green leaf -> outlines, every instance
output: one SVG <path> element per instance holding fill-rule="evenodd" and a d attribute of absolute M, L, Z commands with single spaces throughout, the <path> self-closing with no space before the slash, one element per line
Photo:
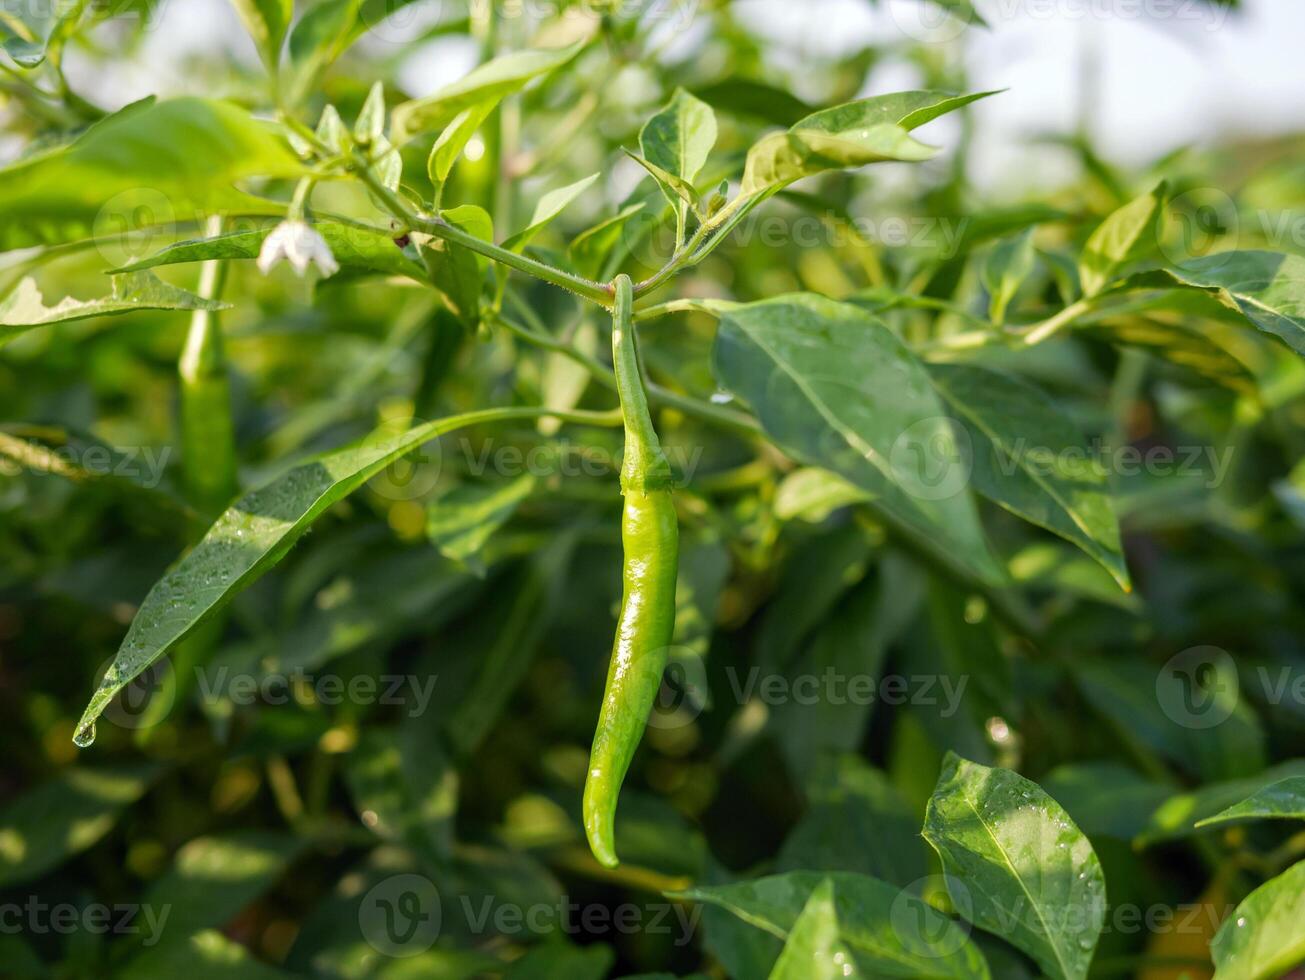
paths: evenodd
<path fill-rule="evenodd" d="M 386 112 L 384 85 L 382 81 L 375 81 L 355 122 L 353 133 L 355 140 L 362 145 L 370 145 L 376 143 L 384 135 Z"/>
<path fill-rule="evenodd" d="M 336 60 L 353 39 L 360 4 L 360 0 L 321 0 L 303 15 L 291 30 L 288 47 L 289 61 L 286 77 L 286 88 L 291 104 L 299 103 L 308 94 L 321 72 Z"/>
<path fill-rule="evenodd" d="M 229 309 L 229 304 L 207 299 L 166 283 L 146 271 L 112 276 L 112 296 L 86 302 L 67 297 L 52 307 L 46 306 L 35 281 L 29 277 L 21 280 L 13 292 L 0 302 L 0 345 L 36 327 L 62 322 L 148 310 L 211 311 Z"/>
<path fill-rule="evenodd" d="M 152 980 L 159 977 L 183 977 L 187 980 L 292 980 L 294 975 L 264 964 L 254 958 L 245 947 L 214 930 L 206 930 L 184 938 L 181 942 L 166 944 L 135 957 L 113 974 L 115 980 Z"/>
<path fill-rule="evenodd" d="M 1177 284 L 1209 291 L 1228 307 L 1239 312 L 1259 329 L 1282 340 L 1299 354 L 1305 354 L 1305 257 L 1268 251 L 1247 250 L 1217 253 L 1157 272 L 1138 276 L 1124 285 L 1140 286 Z"/>
<path fill-rule="evenodd" d="M 785 840 L 776 861 L 776 870 L 847 871 L 867 874 L 905 888 L 927 875 L 926 850 L 919 835 L 919 816 L 884 773 L 851 754 L 814 756 L 806 783 L 808 809 Z"/>
<path fill-rule="evenodd" d="M 503 980 L 553 980 L 564 977 L 568 980 L 603 980 L 608 974 L 615 960 L 615 954 L 609 946 L 600 943 L 579 947 L 563 942 L 548 942 L 531 950 L 511 964 L 503 974 Z"/>
<path fill-rule="evenodd" d="M 425 270 L 396 244 L 390 232 L 327 221 L 314 223 L 313 227 L 326 241 L 343 273 L 400 275 L 426 283 Z M 237 231 L 209 238 L 195 239 L 174 243 L 143 259 L 113 271 L 119 275 L 169 265 L 218 259 L 229 260 L 257 259 L 263 242 L 273 229 L 267 227 L 249 231 Z"/>
<path fill-rule="evenodd" d="M 1085 659 L 1075 663 L 1072 672 L 1081 690 L 1097 711 L 1112 721 L 1118 731 L 1150 748 L 1183 769 L 1211 780 L 1249 776 L 1262 770 L 1266 762 L 1265 732 L 1257 716 L 1238 694 L 1235 662 L 1229 657 L 1208 661 L 1213 670 L 1196 693 L 1188 688 L 1194 676 L 1185 670 L 1161 668 L 1136 660 Z M 1185 718 L 1186 706 L 1196 694 L 1200 710 Z M 1219 724 L 1186 724 L 1205 717 Z"/>
<path fill-rule="evenodd" d="M 0 171 L 0 250 L 55 244 L 97 237 L 121 244 L 144 229 L 197 221 L 215 213 L 283 216 L 285 205 L 257 198 L 234 189 L 234 182 L 258 176 L 294 178 L 301 175 L 303 167 L 274 128 L 230 103 L 196 98 L 181 98 L 159 103 L 148 100 L 132 105 L 91 127 L 72 144 L 22 160 Z"/>
<path fill-rule="evenodd" d="M 157 771 L 154 767 L 71 768 L 28 791 L 0 810 L 0 888 L 6 889 L 38 877 L 96 843 L 111 830 L 121 813 L 143 795 Z"/>
<path fill-rule="evenodd" d="M 411 848 L 437 862 L 450 860 L 453 850 L 453 820 L 457 807 L 459 784 L 457 771 L 450 766 L 437 737 L 419 717 L 416 704 L 408 707 L 409 714 L 400 728 L 373 729 L 365 733 L 347 760 L 346 778 L 355 806 L 365 817 L 367 826 L 381 838 Z"/>
<path fill-rule="evenodd" d="M 854 956 L 840 939 L 840 929 L 834 902 L 834 884 L 829 878 L 824 878 L 814 889 L 790 931 L 783 950 L 770 975 L 771 980 L 839 980 L 847 976 Z"/>
<path fill-rule="evenodd" d="M 222 927 L 279 879 L 291 860 L 304 845 L 303 841 L 290 836 L 258 831 L 241 830 L 220 835 L 192 839 L 180 848 L 171 867 L 150 886 L 146 898 L 147 905 L 170 910 L 164 942 L 170 945 L 204 929 Z"/>
<path fill-rule="evenodd" d="M 1224 922 L 1211 943 L 1211 953 L 1216 965 L 1215 980 L 1275 980 L 1305 961 L 1305 862 L 1299 862 L 1249 895 Z"/>
<path fill-rule="evenodd" d="M 954 978 L 968 980 L 983 980 L 990 975 L 984 958 L 961 928 L 919 898 L 869 876 L 838 872 L 828 874 L 798 871 L 731 884 L 695 887 L 668 895 L 673 898 L 687 899 L 721 907 L 745 922 L 783 940 L 788 939 L 812 895 L 823 882 L 831 883 L 839 939 L 851 954 L 853 968 L 870 977 Z"/>
<path fill-rule="evenodd" d="M 1297 776 L 1288 778 L 1264 787 L 1240 802 L 1212 816 L 1199 821 L 1194 825 L 1198 828 L 1218 824 L 1237 823 L 1261 819 L 1292 819 L 1305 820 L 1305 777 Z"/>
<path fill-rule="evenodd" d="M 532 240 L 573 202 L 599 179 L 601 174 L 595 173 L 572 184 L 547 192 L 540 198 L 528 227 L 505 240 L 503 247 L 516 252 L 522 252 Z"/>
<path fill-rule="evenodd" d="M 869 98 L 825 109 L 801 119 L 787 131 L 766 136 L 749 151 L 740 194 L 747 198 L 771 194 L 797 179 L 831 169 L 855 167 L 888 160 L 915 161 L 931 158 L 937 150 L 911 139 L 908 132 L 929 121 L 994 93 L 990 92 L 959 96 L 939 92 L 913 91 Z"/>
<path fill-rule="evenodd" d="M 94 737 L 94 723 L 114 696 L 129 682 L 218 611 L 237 594 L 271 569 L 322 514 L 392 463 L 436 437 L 467 426 L 498 421 L 539 418 L 545 411 L 526 408 L 505 408 L 476 411 L 426 423 L 394 436 L 379 430 L 362 443 L 302 463 L 240 499 L 219 518 L 203 539 L 156 584 L 144 599 L 115 658 L 77 726 L 77 744 L 88 745 Z"/>
<path fill-rule="evenodd" d="M 460 245 L 432 237 L 413 237 L 418 243 L 429 270 L 431 280 L 445 297 L 451 310 L 466 327 L 475 328 L 480 322 L 480 303 L 483 285 L 482 262 L 475 253 Z M 492 219 L 483 209 L 473 205 L 464 205 L 441 213 L 442 218 L 485 241 L 493 241 Z"/>
<path fill-rule="evenodd" d="M 983 268 L 983 280 L 990 297 L 990 317 L 996 325 L 1004 324 L 1008 306 L 1034 269 L 1036 255 L 1032 242 L 1033 229 L 1029 228 L 1021 234 L 1000 241 L 992 250 Z"/>
<path fill-rule="evenodd" d="M 696 200 L 693 183 L 704 166 L 717 138 L 717 126 L 714 113 L 710 106 L 682 89 L 676 89 L 669 103 L 645 124 L 639 138 L 642 157 L 630 154 L 649 170 L 662 185 L 671 204 L 681 212 Z"/>
<path fill-rule="evenodd" d="M 642 155 L 656 166 L 691 184 L 701 171 L 716 141 L 717 129 L 714 113 L 710 106 L 682 89 L 676 89 L 669 103 L 645 124 L 639 136 Z"/>
<path fill-rule="evenodd" d="M 437 188 L 445 182 L 468 143 L 500 100 L 497 96 L 475 104 L 461 111 L 443 128 L 432 148 L 427 165 L 428 176 Z"/>
<path fill-rule="evenodd" d="M 1109 491 L 1108 475 L 1092 456 L 1080 431 L 1052 399 L 1030 384 L 1014 376 L 977 367 L 939 364 L 929 367 L 935 385 L 955 417 L 964 426 L 972 450 L 973 480 L 978 492 L 1013 513 L 1068 540 L 1103 565 L 1126 591 L 1131 587 Z"/>
<path fill-rule="evenodd" d="M 509 600 L 491 645 L 481 652 L 475 683 L 452 713 L 448 733 L 456 752 L 463 757 L 470 756 L 492 729 L 515 690 L 524 679 L 545 631 L 562 603 L 560 598 L 576 543 L 574 533 L 562 529 L 548 545 L 527 560 L 508 593 Z"/>
<path fill-rule="evenodd" d="M 1087 762 L 1061 765 L 1052 770 L 1042 781 L 1043 788 L 1064 807 L 1079 828 L 1091 838 L 1108 837 L 1130 842 L 1144 827 L 1149 816 L 1173 791 L 1171 786 L 1151 780 L 1124 765 L 1114 762 Z"/>
<path fill-rule="evenodd" d="M 1244 316 L 1207 292 L 1182 287 L 1126 293 L 1117 300 L 1108 301 L 1076 323 L 1075 329 L 1097 335 L 1116 345 L 1136 347 L 1236 391 L 1254 395 L 1259 378 L 1273 373 L 1276 345 L 1265 336 L 1246 331 Z"/>
<path fill-rule="evenodd" d="M 1305 777 L 1305 760 L 1292 760 L 1267 769 L 1253 777 L 1208 784 L 1183 793 L 1173 794 L 1151 814 L 1146 827 L 1135 839 L 1135 846 L 1140 847 L 1188 836 L 1198 831 L 1197 825 L 1207 818 L 1213 817 L 1280 781 L 1293 777 Z"/>
<path fill-rule="evenodd" d="M 1107 217 L 1088 239 L 1079 261 L 1080 280 L 1084 294 L 1089 297 L 1096 295 L 1131 265 L 1157 254 L 1160 248 L 1160 225 L 1167 205 L 1168 186 L 1162 181 L 1155 189 L 1125 205 Z"/>
<path fill-rule="evenodd" d="M 442 553 L 453 560 L 465 563 L 479 574 L 484 575 L 484 566 L 478 557 L 489 538 L 509 520 L 523 501 L 533 493 L 536 485 L 535 477 L 528 473 L 512 481 L 462 485 L 432 501 L 427 510 L 427 536 Z"/>
<path fill-rule="evenodd" d="M 801 467 L 785 475 L 776 488 L 774 503 L 775 515 L 782 520 L 800 520 L 812 523 L 821 523 L 834 511 L 852 504 L 866 502 L 871 499 L 870 495 L 836 474 L 817 467 Z"/>
<path fill-rule="evenodd" d="M 266 67 L 270 70 L 275 70 L 279 62 L 281 48 L 293 14 L 293 0 L 231 0 L 245 25 L 246 29 L 254 41 Z"/>
<path fill-rule="evenodd" d="M 38 68 L 63 39 L 70 35 L 88 7 L 88 0 L 73 0 L 69 2 L 10 4 L 0 10 L 0 44 L 20 68 L 29 69 Z"/>
<path fill-rule="evenodd" d="M 694 205 L 698 197 L 696 190 L 691 183 L 663 169 L 638 154 L 623 148 L 623 152 L 647 171 L 660 186 L 667 199 L 678 212 Z"/>
<path fill-rule="evenodd" d="M 948 753 L 936 788 L 926 811 L 924 836 L 938 852 L 948 878 L 948 889 L 960 913 L 980 928 L 1000 936 L 1031 956 L 1052 980 L 1082 980 L 1086 978 L 1105 918 L 1107 904 L 1103 871 L 1091 845 L 1061 807 L 1036 784 L 1009 770 L 983 767 Z"/>
<path fill-rule="evenodd" d="M 796 461 L 828 468 L 874 496 L 873 506 L 946 564 L 989 582 L 1002 582 L 1004 574 L 989 551 L 965 478 L 954 434 L 925 369 L 908 348 L 876 318 L 858 308 L 804 293 L 746 305 L 720 304 L 721 321 L 712 358 L 719 382 L 750 405 L 772 439 Z M 942 462 L 942 476 L 921 469 L 920 443 Z"/>
<path fill-rule="evenodd" d="M 569 62 L 590 42 L 585 39 L 563 48 L 518 51 L 494 59 L 476 68 L 462 79 L 445 87 L 431 96 L 402 103 L 393 110 L 392 123 L 395 142 L 401 144 L 419 134 L 443 127 L 465 110 L 489 100 L 500 100 L 520 90 L 533 79 L 546 75 Z"/>

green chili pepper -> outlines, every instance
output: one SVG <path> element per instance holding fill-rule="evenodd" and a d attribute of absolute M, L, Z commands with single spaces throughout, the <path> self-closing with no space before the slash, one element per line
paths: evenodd
<path fill-rule="evenodd" d="M 612 344 L 615 371 L 625 427 L 625 443 L 620 482 L 624 498 L 622 540 L 624 552 L 623 595 L 603 702 L 592 749 L 583 805 L 585 829 L 592 852 L 602 865 L 615 868 L 614 819 L 620 788 L 642 734 L 660 685 L 674 628 L 679 533 L 671 493 L 672 474 L 652 423 L 642 377 L 632 319 L 633 288 L 628 275 L 616 278 Z"/>

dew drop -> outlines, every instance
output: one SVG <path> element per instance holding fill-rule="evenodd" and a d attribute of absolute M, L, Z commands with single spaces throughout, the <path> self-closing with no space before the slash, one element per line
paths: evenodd
<path fill-rule="evenodd" d="M 1247 920 L 1245 916 L 1239 917 L 1236 921 L 1237 928 L 1242 928 L 1246 926 Z"/>
<path fill-rule="evenodd" d="M 90 747 L 94 743 L 96 736 L 96 730 L 94 721 L 80 729 L 74 734 L 73 741 L 76 746 L 83 749 Z"/>

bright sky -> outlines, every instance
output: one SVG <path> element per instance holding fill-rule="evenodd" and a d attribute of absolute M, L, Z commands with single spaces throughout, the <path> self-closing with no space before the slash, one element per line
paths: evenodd
<path fill-rule="evenodd" d="M 1017 174 L 1020 182 L 1057 183 L 1063 154 L 1030 152 L 1023 141 L 1029 134 L 1073 129 L 1080 92 L 1079 71 L 1083 52 L 1094 48 L 1101 61 L 1101 90 L 1095 110 L 1098 137 L 1109 158 L 1138 164 L 1180 145 L 1232 132 L 1270 133 L 1305 129 L 1305 0 L 1246 0 L 1242 15 L 1210 10 L 1197 0 L 975 0 L 993 30 L 971 29 L 964 49 L 974 86 L 1011 90 L 976 106 L 981 122 L 976 148 L 976 177 L 983 185 L 1001 185 L 1004 175 Z M 738 0 L 737 10 L 758 31 L 789 51 L 787 63 L 801 65 L 803 52 L 852 52 L 869 43 L 910 37 L 946 39 L 956 31 L 916 0 L 808 0 Z M 184 57 L 220 39 L 255 58 L 227 0 L 169 0 L 148 45 L 150 56 L 138 69 L 87 82 L 101 98 L 120 104 L 153 91 L 187 90 Z M 402 80 L 419 92 L 428 92 L 468 70 L 474 53 L 466 44 L 439 42 L 425 47 L 404 66 Z M 879 71 L 871 80 L 871 91 L 890 91 L 917 84 L 909 72 Z M 423 0 L 433 13 L 443 8 L 443 0 Z M 664 7 L 692 0 L 651 0 Z"/>

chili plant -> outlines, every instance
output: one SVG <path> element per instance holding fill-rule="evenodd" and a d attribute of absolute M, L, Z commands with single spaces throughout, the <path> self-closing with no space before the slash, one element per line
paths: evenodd
<path fill-rule="evenodd" d="M 0 370 L 5 375 L 0 597 L 9 804 L 0 812 L 0 950 L 10 976 L 599 977 L 647 971 L 713 977 L 1279 977 L 1305 960 L 1305 659 L 1300 598 L 1305 537 L 1305 263 L 1285 232 L 1303 202 L 1294 157 L 1232 142 L 1130 172 L 1106 162 L 1087 128 L 1064 145 L 1083 175 L 1044 199 L 988 200 L 967 181 L 970 139 L 986 101 L 1021 97 L 965 84 L 964 35 L 813 61 L 802 84 L 731 3 L 523 5 L 238 0 L 225 9 L 249 35 L 193 60 L 186 88 L 111 109 L 87 79 L 110 78 L 170 23 L 152 4 L 70 4 L 0 13 L 9 162 L 0 172 Z M 475 68 L 424 90 L 403 66 L 429 42 L 476 53 Z M 875 90 L 882 60 L 911 67 L 917 89 Z M 950 1 L 957 27 L 987 27 L 970 3 Z"/>

